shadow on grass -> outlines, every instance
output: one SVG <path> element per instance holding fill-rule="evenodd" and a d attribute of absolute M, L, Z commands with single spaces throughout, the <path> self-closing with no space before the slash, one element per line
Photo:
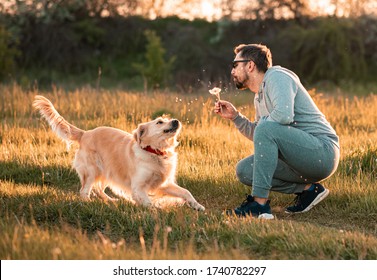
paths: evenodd
<path fill-rule="evenodd" d="M 0 160 L 0 180 L 13 182 L 17 184 L 28 184 L 42 186 L 47 186 L 61 190 L 68 190 L 77 192 L 80 187 L 80 182 L 78 177 L 76 173 L 73 169 L 56 165 L 43 166 L 39 166 L 30 164 L 22 164 L 18 162 L 14 161 L 5 162 Z"/>
<path fill-rule="evenodd" d="M 167 229 L 174 225 L 177 230 L 175 234 L 170 234 L 172 241 L 177 242 L 183 239 L 189 239 L 194 236 L 202 235 L 201 228 L 208 223 L 209 216 L 205 215 L 201 215 L 186 206 L 163 210 L 164 209 L 148 208 L 137 206 L 122 200 L 112 203 L 105 203 L 97 198 L 90 201 L 84 201 L 77 197 L 58 195 L 54 192 L 49 192 L 46 187 L 41 192 L 24 194 L 20 193 L 11 194 L 7 193 L 0 193 L 0 203 L 1 215 L 3 219 L 17 220 L 19 224 L 25 224 L 35 225 L 42 228 L 61 228 L 65 225 L 69 225 L 73 228 L 90 236 L 96 236 L 99 231 L 111 240 L 116 241 L 122 239 L 132 243 L 139 243 L 139 237 L 141 233 L 145 239 L 146 244 L 151 243 L 156 235 L 156 229 L 159 237 L 163 237 Z"/>
<path fill-rule="evenodd" d="M 166 218 L 167 213 L 174 213 L 169 215 L 177 215 L 182 212 L 189 217 L 198 215 L 197 219 L 201 219 L 201 215 L 186 206 L 179 210 L 175 209 L 165 211 L 148 209 L 131 205 L 125 201 L 120 200 L 114 204 L 107 204 L 98 198 L 86 203 L 79 198 L 79 180 L 77 174 L 70 168 L 52 165 L 42 167 L 34 165 L 0 161 L 0 180 L 7 181 L 28 186 L 33 185 L 41 187 L 38 191 L 22 194 L 2 195 L 2 209 L 15 213 L 19 217 L 27 216 L 47 226 L 51 224 L 59 223 L 59 219 L 90 232 L 94 232 L 98 230 L 102 232 L 106 230 L 106 225 L 110 224 L 112 229 L 108 234 L 118 236 L 138 236 L 139 228 L 147 228 L 146 232 L 152 234 L 157 221 Z M 375 203 L 364 197 L 351 197 L 339 194 L 335 196 L 331 196 L 322 203 L 309 212 L 298 215 L 288 215 L 283 212 L 287 202 L 293 198 L 273 195 L 273 212 L 279 220 L 305 222 L 320 226 L 355 231 L 364 231 L 376 236 L 376 225 L 370 221 L 376 219 Z M 238 206 L 249 189 L 231 179 L 216 181 L 210 178 L 205 179 L 188 176 L 181 176 L 176 179 L 181 186 L 188 189 L 199 202 L 206 207 L 206 214 L 220 217 L 225 209 L 230 209 Z"/>

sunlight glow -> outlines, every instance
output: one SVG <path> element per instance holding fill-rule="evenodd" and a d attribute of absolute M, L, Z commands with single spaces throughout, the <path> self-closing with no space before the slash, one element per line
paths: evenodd
<path fill-rule="evenodd" d="M 222 12 L 221 9 L 219 7 L 221 3 L 220 2 L 222 1 L 202 1 L 201 6 L 201 14 L 206 20 L 211 21 L 222 18 L 221 17 Z"/>
<path fill-rule="evenodd" d="M 310 6 L 313 11 L 321 12 L 322 14 L 331 15 L 335 13 L 336 7 L 332 2 L 334 1 L 330 0 L 314 0 L 310 1 L 309 2 L 309 8 Z"/>
<path fill-rule="evenodd" d="M 151 19 L 155 19 L 161 17 L 177 16 L 183 19 L 193 20 L 196 19 L 204 19 L 208 21 L 214 21 L 230 17 L 235 20 L 246 19 L 255 19 L 255 10 L 260 9 L 260 1 L 256 0 L 246 1 L 242 0 L 144 0 L 142 1 L 137 1 L 137 5 L 135 10 L 127 4 L 117 6 L 117 10 L 120 15 L 139 15 Z M 357 17 L 363 15 L 377 15 L 377 0 L 308 0 L 303 1 L 308 9 L 306 15 L 313 17 L 322 16 L 353 17 Z M 42 0 L 37 1 L 29 0 L 18 1 L 16 0 L 0 0 L 0 12 L 12 14 L 19 9 L 23 10 L 27 9 L 27 6 L 33 7 L 37 11 L 41 11 L 42 17 L 45 13 L 42 10 L 49 6 L 44 5 Z M 295 14 L 286 7 L 282 6 L 276 8 L 275 18 L 291 18 Z M 106 8 L 102 11 L 101 16 L 106 17 L 111 15 Z M 273 5 L 270 3 L 276 3 L 274 0 L 269 0 L 266 5 Z M 123 1 L 116 0 L 120 3 Z M 263 10 L 261 13 L 263 17 Z"/>

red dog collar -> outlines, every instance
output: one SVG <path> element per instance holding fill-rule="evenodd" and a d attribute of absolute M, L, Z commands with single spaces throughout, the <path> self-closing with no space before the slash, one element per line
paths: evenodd
<path fill-rule="evenodd" d="M 163 156 L 167 154 L 166 151 L 161 151 L 157 149 L 154 149 L 149 146 L 147 146 L 142 149 L 144 150 L 154 154 L 161 156 Z"/>

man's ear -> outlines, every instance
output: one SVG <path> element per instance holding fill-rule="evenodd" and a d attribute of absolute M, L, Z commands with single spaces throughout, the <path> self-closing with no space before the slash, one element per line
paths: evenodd
<path fill-rule="evenodd" d="M 254 62 L 252 61 L 251 61 L 247 64 L 249 64 L 249 71 L 252 72 L 256 66 Z"/>
<path fill-rule="evenodd" d="M 139 124 L 137 129 L 134 130 L 133 133 L 134 138 L 136 142 L 140 145 L 141 143 L 142 137 L 146 130 L 146 126 L 142 124 Z"/>

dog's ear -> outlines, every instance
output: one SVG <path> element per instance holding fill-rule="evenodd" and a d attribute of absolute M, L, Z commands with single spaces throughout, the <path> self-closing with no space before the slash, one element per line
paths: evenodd
<path fill-rule="evenodd" d="M 146 126 L 143 124 L 139 124 L 137 130 L 136 128 L 133 132 L 133 135 L 135 140 L 139 145 L 141 144 L 142 136 L 145 134 L 146 130 Z"/>

